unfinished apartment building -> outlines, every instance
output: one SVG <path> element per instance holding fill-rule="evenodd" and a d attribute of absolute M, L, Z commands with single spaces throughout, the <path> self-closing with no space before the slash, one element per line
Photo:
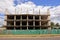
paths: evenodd
<path fill-rule="evenodd" d="M 50 26 L 50 15 L 48 11 L 47 14 L 42 14 L 44 15 L 38 14 L 6 14 L 5 17 L 5 26 L 7 30 L 35 30 L 39 29 L 37 30 L 44 29 L 48 29 Z"/>

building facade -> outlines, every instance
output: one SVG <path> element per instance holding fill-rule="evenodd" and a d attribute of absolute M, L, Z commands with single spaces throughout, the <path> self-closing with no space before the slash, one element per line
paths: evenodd
<path fill-rule="evenodd" d="M 50 27 L 50 23 L 49 16 L 51 15 L 38 15 L 28 14 L 24 14 L 22 15 L 6 15 L 6 20 L 5 18 L 6 25 L 5 25 L 7 29 L 21 29 L 22 30 L 27 29 L 25 30 L 34 29 L 48 29 Z"/>
<path fill-rule="evenodd" d="M 5 21 L 4 26 L 5 26 L 7 30 L 35 30 L 40 29 L 38 30 L 42 29 L 46 29 L 50 28 L 50 15 L 48 11 L 47 14 L 6 14 L 5 17 Z"/>

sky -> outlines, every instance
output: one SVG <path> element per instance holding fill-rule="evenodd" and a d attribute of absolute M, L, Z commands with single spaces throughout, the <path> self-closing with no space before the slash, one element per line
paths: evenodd
<path fill-rule="evenodd" d="M 60 24 L 60 0 L 0 0 L 0 26 L 4 25 L 4 17 L 6 16 L 4 16 L 6 12 L 5 12 L 7 8 L 9 14 L 15 14 L 15 8 L 16 10 L 16 14 L 19 14 L 20 12 L 23 14 L 25 14 L 28 8 L 30 14 L 31 14 L 34 8 L 34 13 L 37 14 L 39 9 L 41 12 L 41 14 L 47 13 L 47 10 L 48 8 L 50 12 L 50 16 L 51 22 L 58 23 Z M 22 12 L 21 12 L 21 8 L 22 8 Z"/>
<path fill-rule="evenodd" d="M 22 1 L 23 3 L 26 2 L 31 1 L 37 5 L 38 7 L 38 5 L 45 6 L 56 6 L 60 5 L 60 0 L 24 0 Z M 18 1 L 16 0 L 13 2 L 16 4 L 18 4 Z M 19 3 L 20 3 L 20 2 L 19 1 Z"/>

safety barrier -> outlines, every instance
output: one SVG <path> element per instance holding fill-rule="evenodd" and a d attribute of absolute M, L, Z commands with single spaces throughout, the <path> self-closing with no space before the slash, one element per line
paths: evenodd
<path fill-rule="evenodd" d="M 5 30 L 1 33 L 4 34 L 60 34 L 60 29 L 54 29 L 50 30 L 47 29 L 43 30 Z"/>

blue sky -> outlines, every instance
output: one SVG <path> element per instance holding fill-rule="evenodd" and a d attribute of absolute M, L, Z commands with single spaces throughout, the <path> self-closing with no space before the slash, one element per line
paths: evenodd
<path fill-rule="evenodd" d="M 30 0 L 32 1 L 37 5 L 48 6 L 55 6 L 60 5 L 60 0 L 38 0 L 34 1 L 36 0 Z"/>
<path fill-rule="evenodd" d="M 46 6 L 56 6 L 60 5 L 60 0 L 22 0 L 22 2 L 32 1 L 33 2 L 37 5 Z M 18 4 L 18 1 L 16 0 L 13 2 L 16 4 Z"/>

